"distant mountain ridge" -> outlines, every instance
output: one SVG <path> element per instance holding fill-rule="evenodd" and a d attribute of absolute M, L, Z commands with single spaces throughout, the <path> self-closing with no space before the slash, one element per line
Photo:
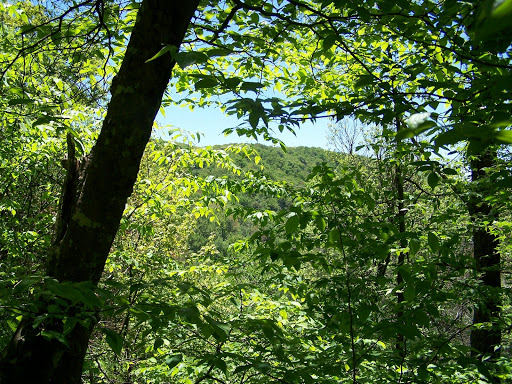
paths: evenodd
<path fill-rule="evenodd" d="M 304 146 L 294 147 L 286 147 L 286 152 L 279 147 L 268 146 L 261 144 L 244 144 L 244 145 L 255 149 L 261 158 L 261 161 L 257 165 L 252 161 L 243 155 L 230 155 L 236 163 L 239 166 L 244 170 L 259 170 L 261 165 L 264 167 L 263 172 L 274 180 L 279 181 L 283 181 L 297 185 L 303 184 L 314 167 L 319 164 L 325 162 L 333 162 L 334 156 L 333 152 L 317 147 L 308 147 Z M 218 149 L 224 149 L 229 145 L 223 145 L 212 147 Z"/>

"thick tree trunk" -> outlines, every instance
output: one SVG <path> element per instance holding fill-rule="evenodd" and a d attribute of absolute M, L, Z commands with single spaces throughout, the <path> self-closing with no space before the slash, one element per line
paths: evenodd
<path fill-rule="evenodd" d="M 500 304 L 499 290 L 501 283 L 500 255 L 497 250 L 498 240 L 496 236 L 490 233 L 482 221 L 492 222 L 495 218 L 492 213 L 492 208 L 483 198 L 486 188 L 480 183 L 485 183 L 486 175 L 485 169 L 494 167 L 496 158 L 496 152 L 491 149 L 471 160 L 472 182 L 476 185 L 468 205 L 468 209 L 474 224 L 473 234 L 474 256 L 476 268 L 482 279 L 480 295 L 475 303 L 473 320 L 475 324 L 485 323 L 490 324 L 490 328 L 481 329 L 473 328 L 471 333 L 470 342 L 475 355 L 488 354 L 494 359 L 500 357 L 500 352 L 497 348 L 501 343 L 501 331 L 498 322 L 500 311 Z"/>
<path fill-rule="evenodd" d="M 166 45 L 180 46 L 192 17 L 200 0 L 179 1 L 175 0 L 143 0 L 122 65 L 111 87 L 112 96 L 99 138 L 90 154 L 80 161 L 68 159 L 67 166 L 68 171 L 54 237 L 54 247 L 48 259 L 47 275 L 62 281 L 80 282 L 89 281 L 95 284 L 99 281 L 128 197 L 132 191 L 144 149 L 150 137 L 153 122 L 169 80 L 174 62 L 169 53 L 152 61 L 145 63 Z M 90 335 L 97 321 L 94 315 L 90 317 L 87 326 L 77 324 L 66 337 L 68 346 L 54 339 L 43 338 L 41 330 L 63 332 L 62 320 L 51 316 L 39 326 L 33 328 L 33 318 L 24 317 L 9 345 L 3 353 L 0 363 L 0 384 L 52 383 L 80 383 L 83 363 Z M 46 303 L 36 316 L 48 313 L 50 303 Z"/>

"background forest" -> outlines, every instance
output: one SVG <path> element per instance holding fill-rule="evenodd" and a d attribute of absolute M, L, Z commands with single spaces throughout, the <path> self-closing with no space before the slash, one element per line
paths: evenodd
<path fill-rule="evenodd" d="M 40 382 L 105 384 L 122 383 L 504 383 L 512 381 L 511 230 L 511 89 L 512 1 L 408 1 L 248 0 L 202 1 L 68 0 L 1 2 L 0 15 L 0 384 Z M 241 121 L 224 132 L 273 143 L 201 147 L 198 135 L 171 130 L 166 141 L 154 117 L 171 105 L 194 107 L 215 106 Z M 322 119 L 331 121 L 330 149 L 287 147 L 274 134 L 288 129 L 300 135 L 301 122 Z"/>

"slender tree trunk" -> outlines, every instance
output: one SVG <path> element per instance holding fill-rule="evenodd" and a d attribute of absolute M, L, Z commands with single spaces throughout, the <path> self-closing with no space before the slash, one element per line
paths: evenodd
<path fill-rule="evenodd" d="M 490 354 L 492 359 L 497 359 L 500 355 L 499 347 L 501 343 L 501 331 L 498 321 L 500 314 L 500 305 L 499 288 L 501 288 L 501 280 L 500 255 L 497 249 L 499 244 L 497 237 L 489 232 L 483 221 L 491 222 L 496 218 L 492 211 L 492 207 L 483 199 L 488 188 L 485 187 L 486 169 L 495 166 L 496 154 L 495 150 L 488 150 L 471 160 L 472 181 L 475 186 L 468 204 L 468 209 L 473 222 L 473 239 L 475 266 L 481 277 L 481 286 L 480 295 L 475 303 L 473 320 L 475 324 L 488 323 L 492 327 L 484 329 L 473 328 L 471 333 L 470 342 L 475 355 L 484 354 Z"/>
<path fill-rule="evenodd" d="M 404 202 L 404 189 L 403 172 L 400 159 L 397 159 L 397 163 L 395 167 L 395 184 L 397 200 L 397 210 L 396 217 L 399 233 L 404 234 L 406 230 L 405 216 L 406 212 Z M 406 338 L 398 331 L 396 347 L 400 357 L 405 359 L 406 349 Z M 402 306 L 405 300 L 403 290 L 403 288 L 397 291 L 397 303 L 399 308 L 397 313 L 398 321 L 402 321 L 404 313 Z M 397 266 L 399 268 L 404 265 L 407 255 L 407 254 L 402 252 L 398 255 Z M 397 276 L 397 285 L 403 284 L 404 280 L 401 272 L 398 269 Z M 400 246 L 403 250 L 408 246 L 407 241 L 404 237 L 401 237 L 400 242 Z M 401 123 L 398 116 L 395 121 L 396 130 L 397 134 L 401 129 Z M 397 138 L 396 148 L 399 153 L 403 144 Z"/>
<path fill-rule="evenodd" d="M 61 201 L 61 207 L 54 235 L 54 246 L 48 258 L 47 275 L 62 281 L 79 282 L 88 281 L 96 285 L 100 278 L 128 197 L 131 193 L 137 175 L 142 154 L 151 134 L 153 121 L 160 106 L 163 94 L 168 84 L 174 62 L 169 54 L 152 61 L 145 63 L 165 45 L 180 46 L 192 17 L 200 0 L 143 0 L 122 65 L 111 87 L 111 99 L 99 138 L 91 152 L 86 158 L 79 160 L 69 158 L 67 162 L 67 176 Z M 44 338 L 40 332 L 48 330 L 61 333 L 63 329 L 62 319 L 50 316 L 44 322 L 34 328 L 34 319 L 28 316 L 23 319 L 0 361 L 0 384 L 53 383 L 80 383 L 83 363 L 90 335 L 97 321 L 96 316 L 91 316 L 86 324 L 77 324 L 66 337 L 68 345 L 56 340 Z M 51 313 L 47 302 L 34 317 Z"/>

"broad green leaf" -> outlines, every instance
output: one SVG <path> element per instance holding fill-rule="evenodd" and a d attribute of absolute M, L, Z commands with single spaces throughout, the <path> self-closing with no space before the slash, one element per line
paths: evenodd
<path fill-rule="evenodd" d="M 30 276 L 22 279 L 18 282 L 16 283 L 14 287 L 13 292 L 16 293 L 26 292 L 28 288 L 32 286 L 36 283 L 41 281 L 41 277 L 37 276 Z"/>
<path fill-rule="evenodd" d="M 48 279 L 44 282 L 49 291 L 57 296 L 67 299 L 74 303 L 84 303 L 84 298 L 81 292 L 74 284 L 69 282 L 65 282 L 61 283 L 56 280 L 52 279 Z"/>
<path fill-rule="evenodd" d="M 233 51 L 223 48 L 214 48 L 206 51 L 206 53 L 210 58 L 226 56 L 227 56 L 234 52 Z"/>
<path fill-rule="evenodd" d="M 240 88 L 242 90 L 251 91 L 255 92 L 259 89 L 263 88 L 264 86 L 264 85 L 258 82 L 243 82 Z"/>
<path fill-rule="evenodd" d="M 264 362 L 256 362 L 252 364 L 253 368 L 260 372 L 264 373 L 268 372 L 271 368 L 271 367 L 268 363 Z"/>
<path fill-rule="evenodd" d="M 49 330 L 44 330 L 42 331 L 41 332 L 41 337 L 42 335 L 45 339 L 52 340 L 52 339 L 57 340 L 63 344 L 69 347 L 69 343 L 65 335 L 57 331 Z"/>
<path fill-rule="evenodd" d="M 504 144 L 512 144 L 512 131 L 510 130 L 503 130 L 496 132 L 495 137 L 498 142 Z"/>
<path fill-rule="evenodd" d="M 169 368 L 172 368 L 179 364 L 179 363 L 183 361 L 183 355 L 181 354 L 172 354 L 174 355 L 169 355 L 165 360 L 165 362 Z"/>
<path fill-rule="evenodd" d="M 328 246 L 337 248 L 341 248 L 341 234 L 338 228 L 335 228 L 331 229 L 328 235 Z"/>
<path fill-rule="evenodd" d="M 325 219 L 321 216 L 319 215 L 315 215 L 314 218 L 315 224 L 320 231 L 324 231 L 326 227 L 326 223 Z"/>
<path fill-rule="evenodd" d="M 190 52 L 180 52 L 174 55 L 177 64 L 183 69 L 191 65 L 196 64 L 206 63 L 208 61 L 208 57 L 205 53 L 192 51 Z"/>
<path fill-rule="evenodd" d="M 210 326 L 212 327 L 213 332 L 213 336 L 220 341 L 225 341 L 228 337 L 231 330 L 231 325 L 227 323 L 225 323 L 219 322 L 208 316 L 204 316 Z"/>
<path fill-rule="evenodd" d="M 434 253 L 438 251 L 440 246 L 439 239 L 437 235 L 432 232 L 429 232 L 428 235 L 428 244 L 431 249 Z"/>
<path fill-rule="evenodd" d="M 66 335 L 70 333 L 73 330 L 77 323 L 77 319 L 73 317 L 67 317 L 64 322 L 63 333 Z"/>
<path fill-rule="evenodd" d="M 443 169 L 443 173 L 445 173 L 447 175 L 458 175 L 458 172 L 455 170 L 451 168 L 446 168 L 448 167 L 444 168 Z"/>
<path fill-rule="evenodd" d="M 227 373 L 227 365 L 225 361 L 219 358 L 215 358 L 213 362 L 214 366 L 220 370 L 225 374 Z"/>
<path fill-rule="evenodd" d="M 228 88 L 233 89 L 237 87 L 240 84 L 241 80 L 240 78 L 236 77 L 232 77 L 224 80 L 224 82 Z"/>
<path fill-rule="evenodd" d="M 300 223 L 300 220 L 298 215 L 294 214 L 295 215 L 290 216 L 286 222 L 285 225 L 285 229 L 287 234 L 291 234 L 297 231 L 298 228 Z"/>
<path fill-rule="evenodd" d="M 427 181 L 430 187 L 433 189 L 439 184 L 440 178 L 440 177 L 436 172 L 432 171 L 433 172 L 430 172 L 427 178 Z"/>
<path fill-rule="evenodd" d="M 416 295 L 415 289 L 416 288 L 412 285 L 407 284 L 404 290 L 404 299 L 407 301 L 413 301 Z"/>
<path fill-rule="evenodd" d="M 422 335 L 419 329 L 414 325 L 406 324 L 402 324 L 399 329 L 399 333 L 406 337 L 408 339 L 414 339 L 417 337 L 421 339 Z"/>
<path fill-rule="evenodd" d="M 110 329 L 104 328 L 100 328 L 103 333 L 105 334 L 107 343 L 112 350 L 116 355 L 120 355 L 124 342 L 124 341 L 123 337 L 116 332 Z"/>
<path fill-rule="evenodd" d="M 261 115 L 260 111 L 257 109 L 252 109 L 249 114 L 249 116 L 248 120 L 252 128 L 255 129 L 257 128 Z"/>
<path fill-rule="evenodd" d="M 34 103 L 34 100 L 30 99 L 24 99 L 21 98 L 17 99 L 13 99 L 9 100 L 8 104 L 11 105 L 31 104 Z"/>
<path fill-rule="evenodd" d="M 155 351 L 159 348 L 164 344 L 164 340 L 161 338 L 156 338 L 153 345 L 153 350 L 155 350 Z"/>
<path fill-rule="evenodd" d="M 429 120 L 419 124 L 416 127 L 404 128 L 397 132 L 396 135 L 397 140 L 401 140 L 414 137 L 424 132 L 428 129 L 436 126 L 436 122 Z"/>
<path fill-rule="evenodd" d="M 250 365 L 245 365 L 236 367 L 233 373 L 234 374 L 235 374 L 246 371 L 252 368 L 252 364 L 248 364 Z"/>
<path fill-rule="evenodd" d="M 420 249 L 421 245 L 421 244 L 420 240 L 416 239 L 410 239 L 409 242 L 409 248 L 411 255 L 416 255 Z"/>
<path fill-rule="evenodd" d="M 373 84 L 375 80 L 375 77 L 372 75 L 361 75 L 354 85 L 354 88 L 357 89 L 361 88 L 368 85 Z"/>
<path fill-rule="evenodd" d="M 322 47 L 324 51 L 326 51 L 330 49 L 336 42 L 338 38 L 338 35 L 334 33 L 326 36 L 322 41 Z"/>
<path fill-rule="evenodd" d="M 206 77 L 196 82 L 194 85 L 196 91 L 202 89 L 215 87 L 218 83 L 217 79 L 213 77 Z"/>

